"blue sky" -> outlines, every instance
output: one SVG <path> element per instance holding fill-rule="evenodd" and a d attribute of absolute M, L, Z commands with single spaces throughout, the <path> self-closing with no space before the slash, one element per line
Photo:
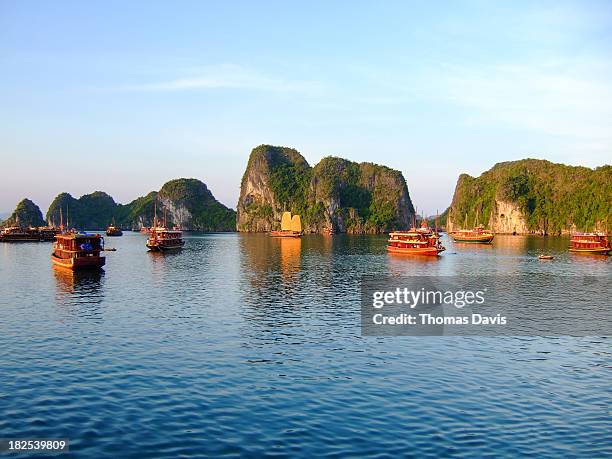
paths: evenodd
<path fill-rule="evenodd" d="M 177 177 L 195 177 L 204 181 L 222 203 L 235 208 L 241 178 L 251 148 L 263 143 L 296 147 L 312 165 L 327 154 L 384 164 L 403 171 L 414 203 L 429 214 L 449 205 L 458 173 L 479 174 L 497 162 L 532 157 L 592 167 L 612 162 L 612 3 L 604 1 L 555 2 L 230 2 L 136 2 L 1 1 L 0 6 L 0 210 L 9 210 L 26 195 L 45 210 L 53 197 L 63 190 L 77 196 L 96 190 L 108 191 L 118 202 L 127 202 Z"/>

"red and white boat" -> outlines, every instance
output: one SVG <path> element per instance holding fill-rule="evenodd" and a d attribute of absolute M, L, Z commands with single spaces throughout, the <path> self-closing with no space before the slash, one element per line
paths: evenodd
<path fill-rule="evenodd" d="M 426 234 L 414 228 L 407 231 L 397 231 L 390 233 L 387 248 L 387 252 L 397 254 L 416 255 L 437 256 L 446 249 L 441 243 L 439 235 L 435 232 L 431 234 Z"/>
<path fill-rule="evenodd" d="M 571 237 L 569 250 L 570 252 L 581 253 L 601 254 L 608 255 L 612 250 L 607 234 L 600 232 L 586 233 L 582 233 L 574 233 Z"/>

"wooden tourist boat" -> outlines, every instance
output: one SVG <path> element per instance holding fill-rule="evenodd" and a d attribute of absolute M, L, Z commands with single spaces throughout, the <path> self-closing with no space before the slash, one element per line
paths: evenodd
<path fill-rule="evenodd" d="M 435 231 L 431 234 L 427 234 L 413 227 L 407 231 L 400 231 L 390 232 L 387 248 L 388 253 L 411 255 L 437 256 L 446 249 L 441 243 L 439 236 Z"/>
<path fill-rule="evenodd" d="M 182 231 L 178 230 L 171 230 L 165 227 L 152 227 L 146 243 L 147 248 L 152 251 L 165 251 L 181 249 L 184 245 L 184 242 L 182 238 Z"/>
<path fill-rule="evenodd" d="M 574 233 L 571 237 L 569 249 L 570 252 L 579 253 L 604 254 L 605 255 L 609 254 L 612 250 L 608 236 L 602 232 L 595 232 L 591 233 Z"/>
<path fill-rule="evenodd" d="M 554 256 L 550 255 L 547 255 L 543 254 L 538 257 L 541 260 L 550 260 L 554 259 Z"/>
<path fill-rule="evenodd" d="M 435 229 L 430 228 L 426 219 L 423 219 L 419 228 L 416 227 L 416 215 L 414 215 L 412 228 L 407 231 L 396 231 L 389 234 L 388 244 L 386 248 L 389 253 L 393 254 L 414 255 L 437 256 L 446 249 L 442 244 L 438 232 L 438 222 L 436 217 Z"/>
<path fill-rule="evenodd" d="M 296 214 L 292 216 L 291 212 L 283 212 L 281 220 L 281 230 L 270 231 L 270 236 L 275 237 L 301 237 L 302 233 L 302 229 L 301 220 L 300 216 Z"/>
<path fill-rule="evenodd" d="M 104 249 L 104 238 L 98 234 L 93 234 L 70 232 L 61 234 L 56 235 L 51 260 L 55 266 L 72 270 L 99 269 L 105 265 L 105 257 L 100 254 Z"/>
<path fill-rule="evenodd" d="M 462 229 L 448 233 L 455 242 L 488 244 L 491 243 L 494 238 L 494 232 L 485 229 L 483 225 L 478 225 L 478 213 L 477 211 L 475 225 L 473 229 Z M 467 226 L 467 213 L 466 216 L 466 222 L 465 226 Z"/>
<path fill-rule="evenodd" d="M 38 242 L 51 241 L 55 240 L 55 236 L 61 232 L 58 228 L 50 227 L 35 227 L 23 228 L 16 226 L 14 227 L 10 227 L 3 229 L 0 233 L 0 241 L 5 242 Z"/>
<path fill-rule="evenodd" d="M 33 228 L 22 228 L 18 226 L 13 227 L 8 227 L 2 230 L 0 234 L 0 241 L 9 242 L 22 242 L 41 241 L 38 232 Z"/>
<path fill-rule="evenodd" d="M 182 231 L 178 229 L 168 229 L 167 225 L 165 209 L 164 210 L 164 225 L 162 226 L 158 225 L 157 212 L 157 206 L 155 202 L 153 226 L 148 229 L 149 236 L 146 243 L 147 248 L 151 251 L 158 251 L 160 252 L 180 249 L 184 246 L 184 242 L 182 238 Z"/>
<path fill-rule="evenodd" d="M 113 224 L 112 224 L 107 227 L 106 231 L 106 235 L 111 237 L 122 236 L 123 234 L 121 228 L 117 227 Z"/>
<path fill-rule="evenodd" d="M 491 243 L 494 238 L 494 233 L 485 229 L 483 225 L 480 225 L 470 230 L 466 229 L 463 229 L 449 233 L 452 238 L 455 242 L 480 243 L 485 244 Z"/>

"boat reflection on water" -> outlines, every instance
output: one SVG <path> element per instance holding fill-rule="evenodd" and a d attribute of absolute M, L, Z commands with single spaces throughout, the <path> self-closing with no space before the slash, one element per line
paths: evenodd
<path fill-rule="evenodd" d="M 302 242 L 301 238 L 283 238 L 277 240 L 280 247 L 279 266 L 283 280 L 290 283 L 298 275 L 301 265 L 301 246 Z"/>
<path fill-rule="evenodd" d="M 64 269 L 57 267 L 53 267 L 53 273 L 56 283 L 56 303 L 63 308 L 71 308 L 77 306 L 91 304 L 98 304 L 102 302 L 104 298 L 103 287 L 104 271 L 99 270 L 79 271 L 73 271 Z M 92 310 L 80 311 L 87 316 L 98 316 L 100 311 L 98 309 Z"/>
<path fill-rule="evenodd" d="M 283 285 L 289 286 L 296 281 L 301 268 L 302 238 L 271 238 L 266 235 L 258 234 L 241 234 L 240 239 L 240 246 L 241 266 L 244 277 L 248 279 L 251 286 L 258 294 L 266 295 L 266 290 L 279 290 Z"/>
<path fill-rule="evenodd" d="M 389 252 L 386 257 L 389 275 L 429 275 L 439 272 L 438 266 L 441 260 L 440 257 L 401 254 Z"/>
<path fill-rule="evenodd" d="M 455 241 L 452 247 L 459 250 L 488 251 L 493 250 L 493 244 L 489 243 L 462 242 Z"/>
<path fill-rule="evenodd" d="M 497 234 L 495 240 L 492 246 L 496 248 L 495 249 L 496 253 L 512 254 L 521 255 L 526 251 L 530 238 L 529 236 L 513 235 L 501 235 Z"/>

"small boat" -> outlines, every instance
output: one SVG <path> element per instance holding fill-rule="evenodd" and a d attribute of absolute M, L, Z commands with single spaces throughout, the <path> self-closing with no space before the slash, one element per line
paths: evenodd
<path fill-rule="evenodd" d="M 178 230 L 171 230 L 165 227 L 152 227 L 146 243 L 147 248 L 151 251 L 164 251 L 181 249 L 184 245 L 184 242 L 182 238 L 182 231 Z"/>
<path fill-rule="evenodd" d="M 491 243 L 494 238 L 494 232 L 485 229 L 483 225 L 478 225 L 478 210 L 476 214 L 475 224 L 473 229 L 462 229 L 448 233 L 455 242 L 488 244 Z M 467 213 L 466 218 L 464 226 L 467 226 Z"/>
<path fill-rule="evenodd" d="M 105 257 L 100 254 L 104 249 L 104 238 L 98 234 L 68 232 L 57 235 L 51 258 L 53 265 L 71 270 L 100 269 L 105 265 Z"/>
<path fill-rule="evenodd" d="M 612 249 L 608 236 L 604 232 L 582 233 L 581 232 L 572 234 L 570 242 L 569 251 L 576 253 L 582 253 L 601 254 L 606 255 L 610 253 Z"/>
<path fill-rule="evenodd" d="M 538 257 L 541 260 L 550 260 L 554 259 L 554 256 L 550 255 L 547 255 L 543 254 Z"/>
<path fill-rule="evenodd" d="M 270 236 L 275 237 L 302 237 L 302 229 L 301 220 L 300 216 L 296 214 L 292 216 L 291 212 L 283 212 L 281 220 L 281 230 L 275 230 L 270 232 Z"/>
<path fill-rule="evenodd" d="M 113 224 L 109 225 L 106 230 L 106 235 L 111 237 L 122 236 L 123 234 L 121 228 L 117 227 Z"/>

